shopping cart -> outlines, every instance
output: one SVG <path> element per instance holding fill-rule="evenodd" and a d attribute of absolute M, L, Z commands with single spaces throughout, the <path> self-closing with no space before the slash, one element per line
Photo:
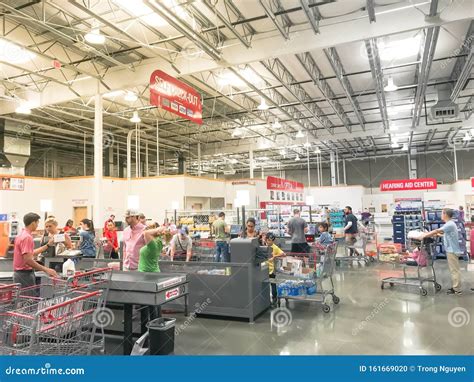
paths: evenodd
<path fill-rule="evenodd" d="M 0 284 L 0 313 L 11 310 L 16 308 L 17 303 L 20 290 L 20 284 Z"/>
<path fill-rule="evenodd" d="M 403 273 L 403 277 L 388 277 L 381 280 L 381 289 L 384 289 L 386 284 L 389 284 L 391 288 L 395 285 L 415 286 L 418 287 L 421 295 L 425 297 L 428 293 L 424 286 L 425 283 L 433 283 L 436 292 L 440 291 L 442 287 L 437 281 L 434 266 L 434 240 L 431 238 L 427 238 L 420 240 L 410 239 L 407 248 L 413 251 L 417 251 L 417 259 L 414 260 L 402 254 L 397 257 L 395 261 L 390 262 L 395 266 L 402 264 Z M 412 276 L 411 277 L 407 276 L 407 269 L 416 267 L 416 277 Z M 429 275 L 422 276 L 423 269 Z"/>
<path fill-rule="evenodd" d="M 96 326 L 93 320 L 98 308 L 102 303 L 102 291 L 87 292 L 76 290 L 64 294 L 60 296 L 31 303 L 12 311 L 1 313 L 2 319 L 2 330 L 0 334 L 0 354 L 7 355 L 90 355 L 93 349 L 102 345 L 95 343 Z"/>
<path fill-rule="evenodd" d="M 331 296 L 333 304 L 338 304 L 340 301 L 339 297 L 335 295 L 334 284 L 332 277 L 335 267 L 335 261 L 337 250 L 337 242 L 326 247 L 312 246 L 310 253 L 289 253 L 284 257 L 277 257 L 274 259 L 275 263 L 275 278 L 269 281 L 277 285 L 277 292 L 278 306 L 281 306 L 281 300 L 284 299 L 287 307 L 289 300 L 309 301 L 321 303 L 323 311 L 327 314 L 332 309 L 328 303 L 328 297 Z M 329 281 L 330 286 L 326 285 Z"/>
<path fill-rule="evenodd" d="M 373 256 L 369 256 L 367 252 L 367 247 L 368 237 L 365 232 L 360 232 L 354 239 L 354 243 L 349 243 L 344 240 L 344 256 L 336 256 L 336 265 L 340 265 L 342 261 L 350 263 L 363 261 L 366 265 L 374 261 Z M 350 253 L 356 253 L 351 256 Z"/>

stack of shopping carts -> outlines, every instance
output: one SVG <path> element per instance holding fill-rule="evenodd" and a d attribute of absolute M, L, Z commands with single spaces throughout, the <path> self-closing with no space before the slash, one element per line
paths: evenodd
<path fill-rule="evenodd" d="M 103 329 L 97 324 L 97 316 L 105 307 L 106 297 L 112 270 L 108 268 L 101 268 L 77 274 L 67 279 L 51 278 L 43 278 L 42 283 L 36 286 L 22 289 L 16 284 L 5 286 L 0 286 L 1 305 L 0 318 L 0 354 L 7 355 L 89 355 L 94 349 L 104 351 L 104 336 Z M 2 293 L 8 289 L 12 290 L 11 294 Z M 102 330 L 98 333 L 97 328 Z"/>

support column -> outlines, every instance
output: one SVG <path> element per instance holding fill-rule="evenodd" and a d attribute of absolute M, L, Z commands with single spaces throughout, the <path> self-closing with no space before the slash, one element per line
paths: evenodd
<path fill-rule="evenodd" d="M 250 178 L 253 179 L 254 177 L 254 161 L 253 150 L 250 150 L 249 153 L 250 171 Z"/>
<path fill-rule="evenodd" d="M 456 144 L 457 143 L 453 142 L 453 146 L 454 162 L 454 175 L 455 181 L 458 181 L 458 172 L 457 159 Z"/>
<path fill-rule="evenodd" d="M 102 213 L 103 209 L 102 202 L 102 196 L 103 192 L 102 188 L 103 166 L 103 102 L 102 97 L 99 92 L 99 82 L 97 85 L 97 93 L 95 97 L 94 133 L 94 189 L 93 212 L 93 219 L 98 227 L 102 224 L 103 218 Z"/>
<path fill-rule="evenodd" d="M 159 145 L 159 123 L 157 119 L 156 124 L 156 135 L 157 153 L 157 166 L 156 175 L 159 176 L 160 174 L 160 162 Z"/>
<path fill-rule="evenodd" d="M 347 185 L 346 170 L 346 163 L 344 158 L 342 162 L 343 164 L 343 180 L 345 185 Z"/>
<path fill-rule="evenodd" d="M 410 150 L 408 156 L 409 180 L 410 179 L 415 179 L 418 177 L 417 174 L 417 163 L 416 156 L 417 152 L 416 148 L 410 148 Z"/>
<path fill-rule="evenodd" d="M 149 177 L 149 159 L 148 144 L 148 140 L 146 140 L 145 143 L 145 176 L 148 177 Z"/>
<path fill-rule="evenodd" d="M 201 161 L 201 144 L 199 141 L 197 145 L 198 153 L 198 176 L 200 177 L 202 172 Z"/>
<path fill-rule="evenodd" d="M 308 190 L 310 189 L 311 185 L 310 167 L 310 161 L 309 146 L 307 149 L 307 167 L 308 185 Z"/>
<path fill-rule="evenodd" d="M 335 155 L 333 151 L 331 151 L 330 154 L 330 166 L 331 182 L 331 186 L 335 186 L 336 184 L 336 176 L 335 159 Z"/>

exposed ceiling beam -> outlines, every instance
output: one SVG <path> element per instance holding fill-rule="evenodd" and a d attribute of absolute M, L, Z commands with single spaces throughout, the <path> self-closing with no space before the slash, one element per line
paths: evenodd
<path fill-rule="evenodd" d="M 369 17 L 370 24 L 371 23 L 376 22 L 375 8 L 374 1 L 375 0 L 367 0 L 366 3 L 366 7 Z"/>
<path fill-rule="evenodd" d="M 474 30 L 474 21 L 471 21 L 465 40 L 463 42 L 462 47 L 461 54 L 466 55 L 457 59 L 451 75 L 451 79 L 457 80 L 450 97 L 453 102 L 457 99 L 460 93 L 464 88 L 469 77 L 470 76 L 474 60 L 473 56 L 474 46 L 473 48 Z"/>

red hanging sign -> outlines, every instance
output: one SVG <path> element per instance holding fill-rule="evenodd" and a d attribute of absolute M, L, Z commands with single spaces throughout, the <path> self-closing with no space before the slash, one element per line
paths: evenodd
<path fill-rule="evenodd" d="M 418 179 L 396 180 L 388 180 L 380 182 L 380 191 L 397 191 L 420 190 L 424 190 L 437 189 L 437 180 L 433 178 L 422 178 Z"/>
<path fill-rule="evenodd" d="M 202 124 L 202 103 L 200 94 L 193 88 L 160 70 L 155 70 L 150 77 L 150 104 L 154 105 L 198 124 Z"/>
<path fill-rule="evenodd" d="M 474 190 L 474 177 L 471 177 L 471 186 Z"/>
<path fill-rule="evenodd" d="M 270 190 L 280 190 L 292 192 L 296 192 L 300 193 L 304 191 L 304 187 L 303 183 L 288 180 L 271 176 L 267 176 L 267 189 Z"/>

